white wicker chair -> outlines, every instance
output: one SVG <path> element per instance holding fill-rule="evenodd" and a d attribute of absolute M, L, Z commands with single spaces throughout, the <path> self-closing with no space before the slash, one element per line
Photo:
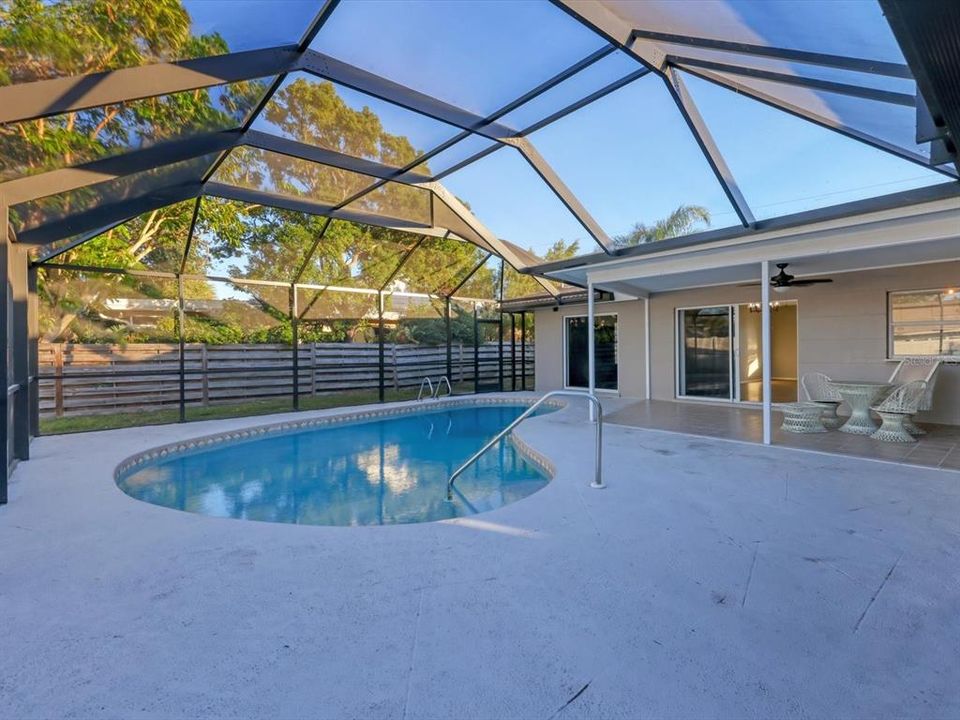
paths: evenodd
<path fill-rule="evenodd" d="M 943 361 L 936 358 L 916 357 L 903 360 L 896 366 L 890 378 L 890 384 L 902 384 L 917 380 L 923 380 L 926 384 L 926 389 L 920 405 L 919 411 L 926 411 L 932 408 L 933 395 L 938 375 Z M 927 433 L 909 417 L 904 424 L 905 429 L 913 435 L 922 435 Z"/>
<path fill-rule="evenodd" d="M 803 375 L 801 379 L 801 386 L 807 401 L 813 402 L 824 407 L 821 419 L 823 426 L 828 429 L 838 429 L 843 423 L 845 419 L 838 417 L 837 410 L 842 401 L 842 397 L 830 384 L 830 377 L 820 372 L 810 372 Z"/>
<path fill-rule="evenodd" d="M 922 380 L 916 380 L 900 385 L 895 389 L 880 403 L 871 408 L 881 417 L 882 426 L 870 436 L 875 439 L 890 442 L 912 443 L 917 441 L 905 427 L 905 422 L 914 414 L 919 411 L 926 388 L 926 382 Z"/>

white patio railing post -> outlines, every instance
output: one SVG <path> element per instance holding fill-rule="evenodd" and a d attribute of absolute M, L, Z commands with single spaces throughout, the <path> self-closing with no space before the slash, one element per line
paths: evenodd
<path fill-rule="evenodd" d="M 771 445 L 771 425 L 772 387 L 771 378 L 772 374 L 771 359 L 771 324 L 770 291 L 769 261 L 765 260 L 761 262 L 761 310 L 762 332 L 762 408 L 763 444 Z"/>
<path fill-rule="evenodd" d="M 595 396 L 595 327 L 594 304 L 594 288 L 593 283 L 588 277 L 588 326 L 587 330 L 588 344 L 588 389 L 591 396 Z M 597 422 L 596 410 L 594 406 L 591 402 L 589 411 L 590 422 Z"/>
<path fill-rule="evenodd" d="M 644 298 L 644 350 L 645 372 L 645 392 L 647 401 L 652 399 L 651 394 L 652 378 L 651 354 L 650 301 L 649 293 Z"/>

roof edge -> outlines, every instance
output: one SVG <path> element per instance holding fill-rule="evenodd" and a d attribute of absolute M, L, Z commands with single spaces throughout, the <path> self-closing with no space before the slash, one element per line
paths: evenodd
<path fill-rule="evenodd" d="M 673 250 L 705 246 L 710 243 L 754 236 L 767 232 L 790 229 L 810 224 L 842 219 L 868 213 L 894 209 L 950 198 L 960 198 L 960 181 L 948 181 L 943 183 L 801 212 L 760 221 L 747 228 L 739 225 L 716 229 L 620 249 L 613 254 L 595 253 L 528 267 L 521 272 L 532 274 L 545 274 Z"/>

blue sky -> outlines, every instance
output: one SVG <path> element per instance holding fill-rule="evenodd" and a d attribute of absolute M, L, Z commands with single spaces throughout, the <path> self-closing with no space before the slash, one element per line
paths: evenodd
<path fill-rule="evenodd" d="M 446 1 L 344 0 L 310 47 L 484 116 L 600 47 L 604 41 L 546 1 Z M 701 204 L 711 212 L 714 228 L 737 224 L 737 219 L 660 77 L 648 76 L 531 135 L 531 140 L 610 236 L 625 233 L 636 222 L 652 223 L 682 204 Z M 686 77 L 688 87 L 756 217 L 765 218 L 945 181 L 942 175 L 692 77 Z M 515 150 L 505 148 L 443 180 L 495 234 L 541 253 L 557 239 L 580 240 L 581 253 L 598 249 L 583 229 Z M 734 2 L 729 7 L 753 32 L 765 25 L 776 30 L 776 42 L 817 50 L 863 52 L 891 55 L 890 38 L 882 35 L 874 3 L 831 2 L 811 5 L 788 0 L 765 4 Z M 219 30 L 236 50 L 296 41 L 319 3 L 305 0 L 250 1 L 230 4 L 216 0 L 187 3 L 198 30 Z M 633 60 L 617 53 L 505 119 L 519 128 L 637 67 Z M 836 96 L 821 96 L 829 114 L 888 139 L 909 143 L 913 110 Z M 388 132 L 409 135 L 418 148 L 457 130 L 349 91 L 344 98 L 356 108 L 367 104 L 381 115 Z M 789 33 L 785 20 L 801 19 L 805 8 L 810 22 Z M 691 14 L 680 19 L 695 29 L 704 19 Z M 459 149 L 449 151 L 459 159 L 468 153 Z M 472 139 L 471 150 L 484 144 Z"/>

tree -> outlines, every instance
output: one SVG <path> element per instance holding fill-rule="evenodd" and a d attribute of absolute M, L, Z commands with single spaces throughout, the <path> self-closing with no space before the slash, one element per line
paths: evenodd
<path fill-rule="evenodd" d="M 626 247 L 660 241 L 669 238 L 688 234 L 700 224 L 710 226 L 711 214 L 705 207 L 694 205 L 681 205 L 667 217 L 658 221 L 651 226 L 641 223 L 636 223 L 629 233 L 614 238 L 614 244 L 618 247 Z"/>
<path fill-rule="evenodd" d="M 179 272 L 182 261 L 188 274 L 291 281 L 302 265 L 301 283 L 318 287 L 304 289 L 298 304 L 318 321 L 369 323 L 376 295 L 331 291 L 327 286 L 374 289 L 387 288 L 443 295 L 453 291 L 486 254 L 480 247 L 451 238 L 427 238 L 407 257 L 419 237 L 410 233 L 337 220 L 328 225 L 325 218 L 269 207 L 205 198 L 201 202 L 190 254 L 182 258 L 195 206 L 191 200 L 156 210 L 123 224 L 59 257 L 62 262 L 95 267 Z M 179 0 L 60 0 L 0 0 L 0 83 L 19 83 L 44 78 L 76 75 L 169 60 L 221 54 L 230 50 L 219 35 L 191 36 L 191 18 Z M 237 127 L 265 90 L 260 82 L 241 83 L 128 102 L 0 127 L 0 179 L 70 166 L 197 132 Z M 331 82 L 297 77 L 282 86 L 264 109 L 263 119 L 275 132 L 311 144 L 396 167 L 408 164 L 424 153 L 405 136 L 389 133 L 373 109 L 348 105 Z M 39 291 L 49 312 L 43 323 L 47 339 L 130 339 L 135 334 L 102 310 L 107 298 L 175 299 L 175 279 L 148 282 L 130 276 L 48 270 L 41 274 Z M 247 147 L 233 149 L 217 171 L 216 180 L 337 205 L 375 184 L 374 177 Z M 94 205 L 162 185 L 168 168 L 161 168 L 14 207 L 20 225 L 31 227 Z M 430 195 L 426 190 L 398 183 L 385 183 L 348 205 L 348 209 L 409 221 L 430 222 Z M 247 293 L 260 309 L 276 320 L 288 312 L 286 299 L 238 282 L 234 294 Z M 500 275 L 488 265 L 480 268 L 458 294 L 493 299 Z M 187 300 L 213 299 L 224 295 L 205 280 L 186 279 Z M 229 313 L 208 322 L 212 333 L 235 338 Z M 196 160 L 198 177 L 214 158 Z M 533 281 L 519 275 L 512 288 Z M 244 328 L 240 335 L 262 332 L 262 328 Z M 197 323 L 191 323 L 197 336 L 204 335 Z"/>
<path fill-rule="evenodd" d="M 511 267 L 505 265 L 504 274 L 504 299 L 513 299 L 530 296 L 543 295 L 546 291 L 534 276 L 519 273 Z M 567 241 L 559 239 L 548 248 L 543 258 L 545 262 L 556 261 L 570 258 L 576 256 L 579 251 L 579 240 Z"/>
<path fill-rule="evenodd" d="M 190 19 L 180 0 L 153 0 L 149 3 L 132 0 L 63 0 L 59 3 L 40 0 L 2 0 L 0 7 L 0 84 L 21 83 L 48 78 L 110 70 L 183 57 L 182 51 L 190 49 Z"/>
<path fill-rule="evenodd" d="M 220 35 L 190 36 L 190 18 L 179 0 L 65 0 L 57 3 L 38 0 L 0 0 L 0 84 L 24 82 L 62 76 L 73 76 L 163 61 L 221 54 L 229 50 Z M 229 86 L 222 91 L 196 90 L 84 110 L 0 127 L 0 179 L 73 165 L 198 130 L 237 126 L 264 86 L 246 81 Z M 79 200 L 85 193 L 66 193 L 73 200 Z"/>
<path fill-rule="evenodd" d="M 78 75 L 162 61 L 220 54 L 229 50 L 219 35 L 191 36 L 189 16 L 179 0 L 65 0 L 57 3 L 40 0 L 0 0 L 0 84 L 25 82 L 54 77 Z M 75 165 L 196 132 L 238 126 L 265 89 L 259 82 L 242 82 L 220 88 L 196 90 L 67 113 L 52 117 L 0 126 L 0 180 Z M 194 205 L 191 201 L 165 207 L 125 223 L 93 241 L 69 251 L 60 259 L 77 264 L 118 268 L 178 270 Z M 41 275 L 38 291 L 48 307 L 61 308 L 43 323 L 49 339 L 61 339 L 80 316 L 97 317 L 96 303 L 125 286 L 127 294 L 137 293 L 137 282 L 121 275 L 71 278 L 64 273 L 49 270 Z M 11 213 L 21 225 L 34 226 L 99 203 L 103 198 L 120 199 L 142 187 L 162 185 L 163 169 L 88 187 L 16 206 Z M 214 158 L 201 158 L 193 162 L 198 176 Z M 163 296 L 170 289 L 161 285 L 144 291 Z"/>
<path fill-rule="evenodd" d="M 334 219 L 330 224 L 303 270 L 300 283 L 380 290 L 391 279 L 391 288 L 445 295 L 480 261 L 484 252 L 474 245 L 451 238 L 425 238 L 407 258 L 420 239 L 415 234 Z M 395 166 L 406 165 L 424 153 L 404 137 L 389 133 L 369 107 L 355 108 L 344 102 L 331 82 L 300 78 L 283 87 L 265 109 L 264 119 L 280 133 L 306 143 Z M 292 270 L 298 267 L 327 222 L 324 218 L 271 208 L 234 205 L 233 222 L 227 225 L 208 223 L 203 212 L 199 224 L 202 248 L 218 262 L 229 262 L 234 275 L 292 280 Z M 217 179 L 259 190 L 284 193 L 335 205 L 374 185 L 374 177 L 250 148 L 237 148 L 218 171 Z M 349 205 L 347 209 L 405 220 L 429 222 L 429 194 L 422 189 L 389 182 Z M 308 318 L 317 322 L 364 318 L 377 309 L 372 296 L 326 289 L 304 290 L 301 308 L 310 308 Z M 204 207 L 215 201 L 205 198 Z"/>

